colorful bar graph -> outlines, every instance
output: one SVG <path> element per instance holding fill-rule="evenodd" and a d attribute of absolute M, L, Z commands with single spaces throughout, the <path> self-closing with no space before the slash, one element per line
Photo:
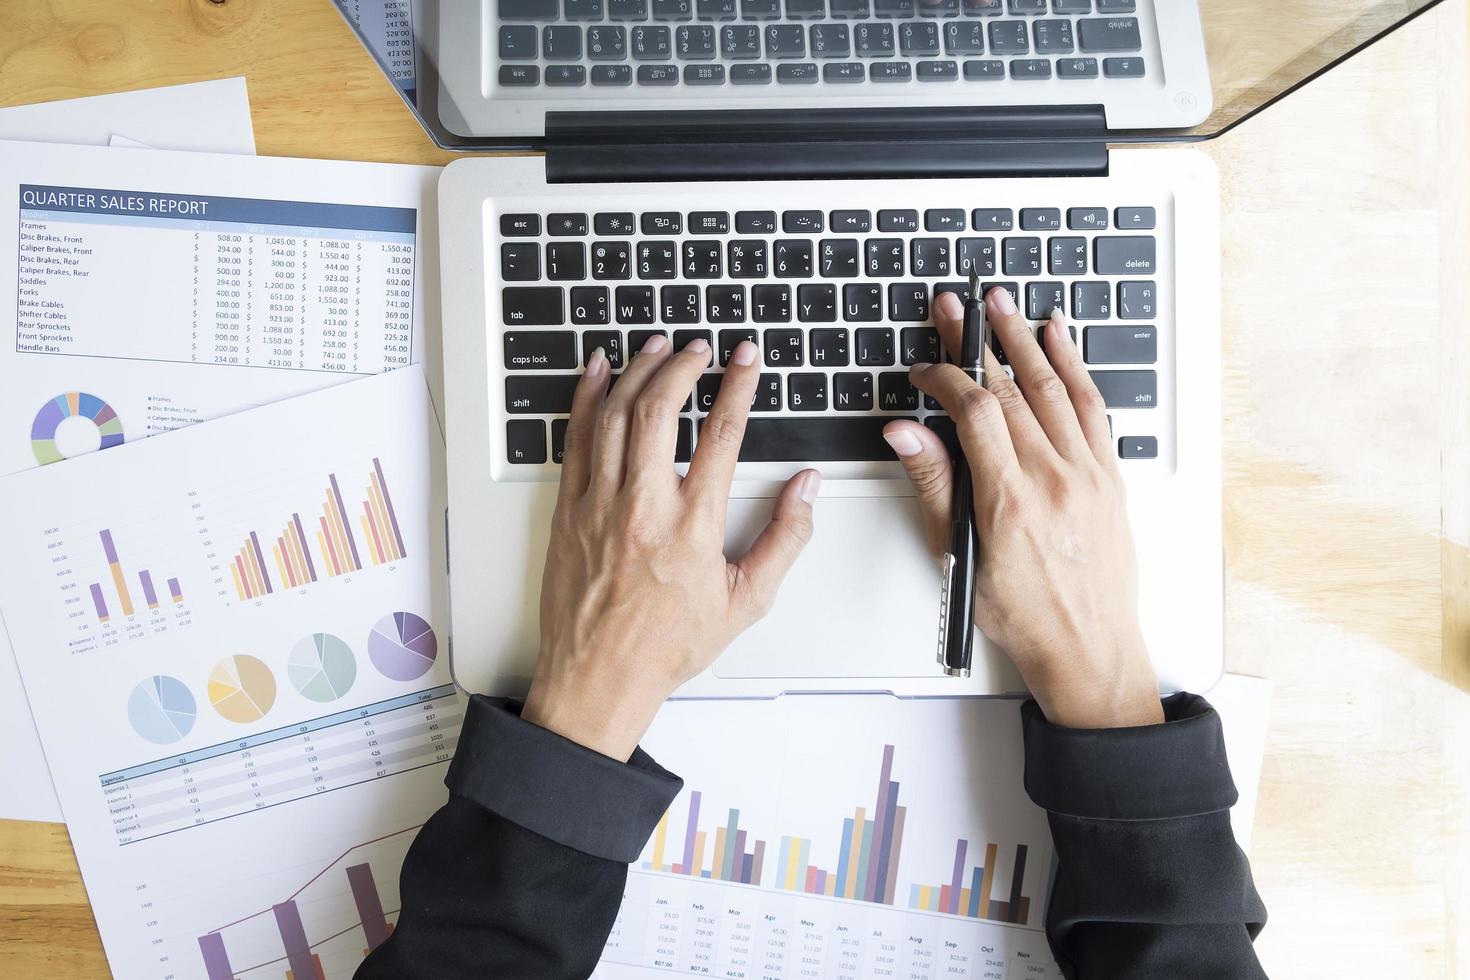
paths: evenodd
<path fill-rule="evenodd" d="M 139 574 L 140 583 L 142 587 L 146 603 L 150 610 L 157 610 L 158 606 L 158 600 L 149 570 L 141 570 Z"/>
<path fill-rule="evenodd" d="M 984 864 L 971 867 L 968 887 L 962 887 L 969 842 L 962 839 L 957 841 L 953 869 L 949 883 L 941 886 L 913 885 L 910 890 L 909 907 L 998 922 L 1026 925 L 1029 920 L 1030 898 L 1022 894 L 1028 850 L 1027 845 L 1017 845 L 1008 892 L 1005 900 L 997 901 L 992 897 L 999 846 L 993 843 L 986 844 Z"/>
<path fill-rule="evenodd" d="M 124 616 L 131 616 L 133 612 L 133 607 L 119 559 L 110 530 L 105 529 L 100 532 L 100 537 L 112 577 L 120 602 L 122 611 Z"/>
<path fill-rule="evenodd" d="M 747 851 L 749 833 L 739 826 L 740 811 L 734 808 L 728 809 L 724 824 L 716 826 L 712 837 L 698 828 L 702 799 L 700 791 L 691 791 L 681 860 L 672 864 L 666 863 L 665 858 L 669 845 L 669 827 L 671 810 L 664 813 L 654 831 L 652 855 L 642 866 L 645 870 L 749 884 L 759 884 L 766 843 L 757 839 Z M 705 847 L 710 847 L 710 859 L 707 866 L 704 860 Z"/>
<path fill-rule="evenodd" d="M 319 977 L 319 963 L 311 952 L 297 906 L 293 899 L 272 907 L 290 970 L 288 976 L 296 980 Z"/>
<path fill-rule="evenodd" d="M 228 958 L 221 935 L 217 933 L 209 933 L 199 937 L 198 941 L 204 961 L 208 980 L 234 980 L 235 975 Z"/>
<path fill-rule="evenodd" d="M 169 578 L 167 581 L 170 596 L 175 604 L 180 604 L 184 601 L 178 578 Z"/>
<path fill-rule="evenodd" d="M 127 585 L 127 574 L 124 569 L 111 531 L 103 528 L 98 534 L 122 615 L 131 617 L 135 611 L 132 596 Z M 155 613 L 159 607 L 158 595 L 151 572 L 145 569 L 138 572 L 138 579 L 147 608 Z M 100 581 L 88 584 L 99 623 L 106 624 L 111 618 Z M 176 579 L 168 579 L 176 603 L 183 602 Z"/>
<path fill-rule="evenodd" d="M 362 569 L 362 564 L 358 554 L 356 543 L 351 534 L 350 526 L 347 521 L 347 516 L 335 474 L 329 474 L 330 494 L 330 500 L 335 506 L 335 513 L 346 547 L 346 551 L 350 556 L 354 570 Z"/>
<path fill-rule="evenodd" d="M 385 918 L 380 898 L 370 866 L 365 863 L 347 867 L 346 872 L 369 950 L 375 949 L 389 938 L 390 928 Z"/>
<path fill-rule="evenodd" d="M 363 514 L 359 517 L 370 556 L 376 565 L 402 559 L 407 555 L 384 473 L 379 459 L 375 457 L 363 505 Z"/>
<path fill-rule="evenodd" d="M 96 583 L 92 583 L 89 588 L 99 622 L 106 625 L 110 618 L 100 584 Z"/>
<path fill-rule="evenodd" d="M 234 559 L 231 569 L 232 579 L 240 600 L 258 598 L 273 592 L 273 590 L 260 547 L 257 535 L 253 530 L 244 541 Z M 282 579 L 288 581 L 285 576 L 282 568 Z"/>

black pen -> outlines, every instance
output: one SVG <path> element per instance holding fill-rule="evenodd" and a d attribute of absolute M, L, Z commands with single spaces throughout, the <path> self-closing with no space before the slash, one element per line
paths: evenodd
<path fill-rule="evenodd" d="M 975 529 L 973 487 L 970 469 L 962 448 L 956 439 L 953 457 L 952 513 L 949 546 L 942 562 L 943 583 L 941 601 L 938 661 L 947 676 L 968 677 L 971 673 L 974 633 L 972 619 L 975 567 L 979 544 Z M 972 272 L 963 320 L 961 349 L 957 354 L 958 365 L 983 386 L 986 382 L 982 351 L 991 343 L 979 275 Z"/>

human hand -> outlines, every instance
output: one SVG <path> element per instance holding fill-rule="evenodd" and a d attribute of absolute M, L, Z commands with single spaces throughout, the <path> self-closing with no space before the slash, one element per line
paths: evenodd
<path fill-rule="evenodd" d="M 756 346 L 746 340 L 734 349 L 711 413 L 705 420 L 686 478 L 673 471 L 679 410 L 709 363 L 710 345 L 698 339 L 675 354 L 666 338 L 657 334 L 644 345 L 608 395 L 609 365 L 601 350 L 594 352 L 574 395 L 540 601 L 541 641 L 539 658 L 522 717 L 606 755 L 627 760 L 663 702 L 681 684 L 707 668 L 735 637 L 766 614 L 783 579 L 812 534 L 812 504 L 820 490 L 820 473 L 807 469 L 790 479 L 777 500 L 771 521 L 742 558 L 729 563 L 723 552 L 726 513 L 732 480 L 759 374 Z"/>
<path fill-rule="evenodd" d="M 987 317 L 1020 382 L 1012 381 L 989 349 L 985 350 L 988 391 L 953 364 L 913 365 L 910 379 L 919 390 L 936 398 L 953 419 L 972 472 L 979 548 L 975 612 L 976 626 L 1011 657 L 1049 721 L 1070 728 L 1104 728 L 1151 724 L 1164 720 L 1155 677 L 1137 618 L 1137 570 L 1122 484 L 1104 405 L 1061 316 L 1054 316 L 1045 326 L 1045 353 L 1005 288 L 987 294 Z M 939 555 L 947 549 L 951 506 L 952 459 L 941 438 L 922 424 L 905 419 L 886 426 L 885 435 L 916 487 L 930 547 Z M 964 304 L 953 294 L 944 294 L 934 303 L 934 319 L 948 350 L 960 349 Z"/>

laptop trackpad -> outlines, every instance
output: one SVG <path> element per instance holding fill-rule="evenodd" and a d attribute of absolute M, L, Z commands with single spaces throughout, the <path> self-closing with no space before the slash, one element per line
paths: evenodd
<path fill-rule="evenodd" d="M 934 677 L 940 673 L 935 661 L 940 587 L 939 563 L 926 549 L 917 502 L 913 497 L 824 497 L 816 502 L 814 536 L 785 580 L 770 614 L 735 641 L 714 667 L 714 675 L 729 678 L 862 678 Z M 730 502 L 726 553 L 732 557 L 742 554 L 769 520 L 774 499 L 735 498 Z"/>

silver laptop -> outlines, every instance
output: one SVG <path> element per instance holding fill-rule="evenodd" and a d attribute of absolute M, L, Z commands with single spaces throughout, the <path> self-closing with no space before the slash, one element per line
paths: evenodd
<path fill-rule="evenodd" d="M 439 90 L 472 132 L 535 135 L 542 156 L 455 161 L 440 180 L 446 421 L 449 442 L 451 645 L 458 680 L 475 691 L 524 692 L 538 651 L 540 578 L 572 387 L 591 350 L 605 348 L 617 371 L 652 332 L 711 341 L 715 362 L 686 405 L 674 468 L 685 467 L 729 353 L 742 338 L 757 342 L 765 366 L 730 504 L 729 548 L 741 551 L 764 523 L 781 482 L 809 464 L 825 474 L 815 537 L 784 586 L 774 611 L 679 694 L 691 697 L 769 697 L 788 692 L 879 691 L 914 697 L 1018 693 L 1020 681 L 1000 651 L 984 647 L 969 678 L 945 677 L 934 660 L 940 569 L 925 549 L 912 490 L 879 433 L 891 418 L 916 417 L 944 433 L 950 421 L 907 384 L 907 365 L 941 356 L 929 311 L 939 291 L 964 292 L 971 271 L 1010 290 L 1037 325 L 1061 306 L 1109 407 L 1140 555 L 1142 622 L 1164 689 L 1208 689 L 1223 667 L 1217 189 L 1212 163 L 1194 150 L 1110 148 L 1116 128 L 1195 123 L 1210 105 L 1196 5 L 1135 0 L 1047 0 L 905 6 L 887 1 L 511 0 L 435 8 Z M 727 27 L 757 26 L 760 43 L 724 46 Z M 642 82 L 652 64 L 671 71 L 675 81 Z M 666 28 L 670 53 L 648 34 Z"/>

